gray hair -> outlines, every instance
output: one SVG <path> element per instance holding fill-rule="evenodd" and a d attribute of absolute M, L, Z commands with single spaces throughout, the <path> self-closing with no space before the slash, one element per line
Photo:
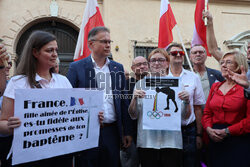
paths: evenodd
<path fill-rule="evenodd" d="M 194 47 L 198 47 L 198 46 L 202 47 L 205 52 L 206 56 L 207 54 L 206 49 L 204 48 L 205 47 L 200 44 L 197 44 L 193 45 L 190 49 L 190 54 L 191 52 Z"/>

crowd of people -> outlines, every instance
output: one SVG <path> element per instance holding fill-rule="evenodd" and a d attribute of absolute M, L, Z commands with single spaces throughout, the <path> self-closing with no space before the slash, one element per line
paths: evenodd
<path fill-rule="evenodd" d="M 100 128 L 100 134 L 98 147 L 71 154 L 54 157 L 47 159 L 16 165 L 22 167 L 70 167 L 74 166 L 79 167 L 153 167 L 198 167 L 204 165 L 211 167 L 250 167 L 250 83 L 250 72 L 248 63 L 250 59 L 250 40 L 247 44 L 247 58 L 239 51 L 232 51 L 225 53 L 219 50 L 214 33 L 212 15 L 208 12 L 204 12 L 203 16 L 208 18 L 207 33 L 207 40 L 209 52 L 220 64 L 220 71 L 206 67 L 207 50 L 201 45 L 193 45 L 190 50 L 190 59 L 193 66 L 194 72 L 184 69 L 183 65 L 185 53 L 182 45 L 175 43 L 170 44 L 166 50 L 158 48 L 153 50 L 149 55 L 147 59 L 140 56 L 133 59 L 131 69 L 134 75 L 126 79 L 123 65 L 108 58 L 110 54 L 111 45 L 110 30 L 105 27 L 95 27 L 88 33 L 88 46 L 92 54 L 81 60 L 71 63 L 66 77 L 59 74 L 58 48 L 55 36 L 47 32 L 41 31 L 36 31 L 31 34 L 23 49 L 20 62 L 17 67 L 15 75 L 9 79 L 9 70 L 12 64 L 4 45 L 0 44 L 0 93 L 2 97 L 0 123 L 0 159 L 2 167 L 11 167 L 11 157 L 7 160 L 7 155 L 10 149 L 13 136 L 13 130 L 21 126 L 22 122 L 14 115 L 15 89 L 81 88 L 99 88 L 104 91 L 103 104 L 103 110 L 98 113 Z M 143 130 L 143 99 L 146 95 L 145 87 L 145 76 L 162 78 L 169 77 L 178 77 L 183 89 L 176 96 L 168 97 L 167 102 L 175 102 L 174 98 L 178 98 L 182 101 L 181 108 L 181 131 L 155 130 Z M 117 98 L 105 98 L 108 94 Z M 6 67 L 4 62 L 8 62 Z"/>

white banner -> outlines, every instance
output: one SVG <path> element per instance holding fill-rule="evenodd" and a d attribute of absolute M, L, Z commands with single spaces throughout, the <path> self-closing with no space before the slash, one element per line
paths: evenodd
<path fill-rule="evenodd" d="M 80 151 L 98 146 L 100 124 L 99 126 L 98 113 L 102 110 L 103 98 L 103 92 L 95 90 L 75 89 L 23 89 L 15 90 L 15 117 L 19 117 L 22 123 L 20 127 L 14 130 L 13 149 L 13 153 L 12 164 L 14 165 L 48 158 L 56 156 Z"/>
<path fill-rule="evenodd" d="M 178 97 L 178 94 L 181 90 L 179 82 L 179 78 L 167 77 L 162 77 L 158 78 L 152 77 L 153 78 L 146 77 L 146 95 L 143 101 L 143 129 L 152 130 L 160 130 L 181 131 L 181 101 Z"/>

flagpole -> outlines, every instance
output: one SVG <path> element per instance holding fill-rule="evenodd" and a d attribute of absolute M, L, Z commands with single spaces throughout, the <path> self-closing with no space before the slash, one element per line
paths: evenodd
<path fill-rule="evenodd" d="M 185 53 L 186 58 L 188 62 L 190 68 L 192 72 L 194 72 L 193 68 L 191 64 L 190 60 L 185 47 L 182 39 L 178 25 L 176 25 L 176 27 L 178 34 L 180 40 Z"/>
<path fill-rule="evenodd" d="M 207 12 L 207 10 L 208 0 L 205 0 L 205 12 Z M 205 26 L 207 26 L 207 16 L 206 18 L 205 16 L 204 21 Z"/>

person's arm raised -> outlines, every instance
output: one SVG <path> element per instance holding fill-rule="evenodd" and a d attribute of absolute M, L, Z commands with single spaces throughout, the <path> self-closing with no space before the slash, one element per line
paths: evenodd
<path fill-rule="evenodd" d="M 206 16 L 207 20 L 207 30 L 206 34 L 207 40 L 207 44 L 209 52 L 218 62 L 220 61 L 224 53 L 220 50 L 219 49 L 215 35 L 213 23 L 213 18 L 210 12 L 208 11 L 203 11 L 203 20 Z"/>

